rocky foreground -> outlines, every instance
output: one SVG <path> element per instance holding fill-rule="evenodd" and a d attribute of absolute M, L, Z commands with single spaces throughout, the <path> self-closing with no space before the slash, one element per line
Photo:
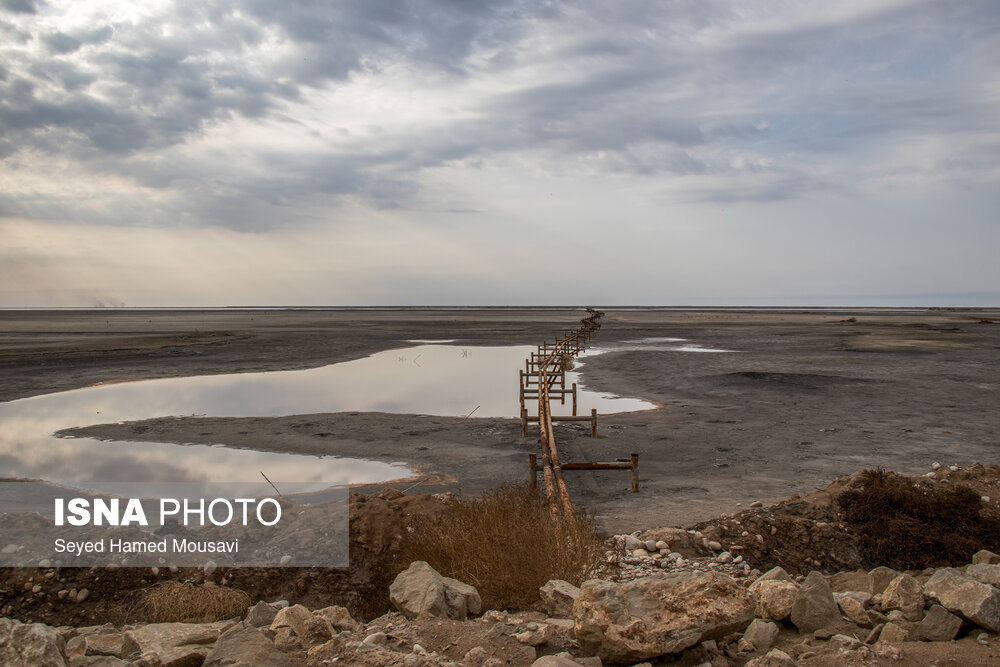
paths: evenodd
<path fill-rule="evenodd" d="M 649 575 L 633 569 L 627 581 L 589 580 L 578 588 L 560 580 L 550 581 L 540 589 L 538 611 L 514 613 L 492 610 L 483 613 L 475 587 L 440 575 L 422 560 L 413 563 L 391 583 L 390 598 L 396 610 L 366 623 L 357 622 L 343 606 L 311 609 L 283 601 L 253 605 L 243 618 L 209 623 L 162 623 L 125 626 L 57 627 L 0 618 L 0 664 L 37 665 L 180 667 L 190 665 L 347 665 L 416 667 L 530 665 L 554 667 L 648 664 L 780 666 L 793 665 L 998 664 L 1000 651 L 1000 555 L 979 551 L 968 566 L 902 574 L 885 567 L 828 576 L 816 571 L 794 577 L 778 567 L 758 576 L 724 556 L 683 558 L 665 540 L 643 541 L 639 535 L 618 536 L 611 556 L 655 560 L 646 554 L 674 555 L 667 571 Z"/>

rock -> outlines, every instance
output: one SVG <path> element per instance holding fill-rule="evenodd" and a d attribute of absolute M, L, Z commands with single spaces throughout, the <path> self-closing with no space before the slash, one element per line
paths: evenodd
<path fill-rule="evenodd" d="M 470 616 L 478 614 L 482 609 L 481 598 L 476 588 L 453 578 L 443 577 L 448 617 L 455 620 L 465 620 Z"/>
<path fill-rule="evenodd" d="M 746 663 L 745 667 L 795 667 L 796 663 L 787 653 L 778 649 L 773 649 L 764 656 L 752 660 Z"/>
<path fill-rule="evenodd" d="M 250 627 L 269 627 L 279 610 L 264 601 L 260 601 L 250 608 L 244 620 L 244 624 Z"/>
<path fill-rule="evenodd" d="M 885 622 L 876 624 L 868 634 L 865 640 L 865 644 L 875 644 L 878 638 L 885 626 Z"/>
<path fill-rule="evenodd" d="M 922 620 L 925 601 L 922 588 L 915 578 L 906 574 L 901 574 L 891 581 L 882 594 L 881 608 L 883 611 L 900 610 L 908 621 L 916 622 Z"/>
<path fill-rule="evenodd" d="M 754 619 L 744 633 L 738 644 L 738 650 L 742 652 L 767 651 L 772 646 L 779 633 L 778 625 L 772 622 L 760 619 Z"/>
<path fill-rule="evenodd" d="M 830 639 L 830 646 L 839 652 L 854 650 L 861 647 L 863 643 L 854 637 L 842 634 L 835 634 Z"/>
<path fill-rule="evenodd" d="M 403 572 L 399 574 L 390 586 L 390 601 L 407 619 L 412 619 L 422 612 L 441 617 L 447 617 L 447 602 L 443 577 L 423 561 L 415 561 Z"/>
<path fill-rule="evenodd" d="M 66 663 L 62 652 L 65 645 L 62 635 L 54 628 L 43 624 L 33 623 L 26 624 L 7 618 L 0 618 L 0 663 L 7 667 L 34 667 L 41 665 L 64 667 Z"/>
<path fill-rule="evenodd" d="M 873 596 L 881 594 L 886 588 L 900 573 L 888 567 L 881 566 L 871 570 L 868 574 L 868 590 Z"/>
<path fill-rule="evenodd" d="M 277 649 L 264 633 L 256 628 L 236 625 L 221 635 L 206 656 L 202 667 L 255 667 L 259 665 L 267 665 L 271 667 L 285 667 L 291 664 L 288 656 Z"/>
<path fill-rule="evenodd" d="M 760 582 L 774 580 L 794 583 L 794 580 L 782 567 L 778 566 L 762 574 L 751 586 L 751 591 Z"/>
<path fill-rule="evenodd" d="M 132 654 L 140 651 L 140 647 L 132 638 L 125 634 L 117 632 L 92 635 L 84 637 L 84 647 L 83 655 L 92 656 L 110 656 L 118 658 L 125 658 Z"/>
<path fill-rule="evenodd" d="M 907 638 L 905 630 L 900 626 L 894 623 L 890 622 L 885 624 L 880 633 L 878 638 L 878 642 L 900 643 L 906 641 Z"/>
<path fill-rule="evenodd" d="M 940 605 L 934 604 L 920 623 L 916 627 L 916 633 L 923 639 L 930 641 L 950 641 L 956 637 L 962 625 L 962 619 L 948 611 Z"/>
<path fill-rule="evenodd" d="M 982 563 L 969 565 L 965 569 L 965 574 L 977 580 L 995 587 L 1000 587 L 1000 564 L 993 564 Z"/>
<path fill-rule="evenodd" d="M 629 552 L 632 552 L 637 549 L 644 547 L 644 542 L 634 535 L 629 534 L 624 536 L 624 549 Z"/>
<path fill-rule="evenodd" d="M 644 558 L 650 555 L 648 551 L 644 548 L 638 548 L 633 551 L 632 555 L 637 558 Z"/>
<path fill-rule="evenodd" d="M 546 624 L 541 625 L 513 635 L 515 639 L 524 644 L 537 647 L 551 642 L 556 636 L 556 630 L 553 626 Z"/>
<path fill-rule="evenodd" d="M 645 549 L 650 552 L 657 551 L 659 547 L 656 547 L 656 540 L 649 540 L 649 539 L 642 543 Z"/>
<path fill-rule="evenodd" d="M 734 559 L 729 551 L 724 551 L 715 558 L 717 562 L 725 564 L 732 563 Z"/>
<path fill-rule="evenodd" d="M 1000 555 L 997 554 L 985 549 L 983 549 L 975 553 L 972 558 L 972 564 L 1000 564 Z"/>
<path fill-rule="evenodd" d="M 732 578 L 717 572 L 681 572 L 654 575 L 623 583 L 595 580 L 585 581 L 573 609 L 576 638 L 583 651 L 598 655 L 603 661 L 616 664 L 633 663 L 656 656 L 679 652 L 704 640 L 720 638 L 730 633 L 743 630 L 753 618 L 753 605 L 749 594 Z"/>
<path fill-rule="evenodd" d="M 344 631 L 349 631 L 354 632 L 358 631 L 360 626 L 358 622 L 354 620 L 349 611 L 345 607 L 334 605 L 311 612 L 314 618 L 322 618 L 329 622 L 332 628 L 335 632 Z"/>
<path fill-rule="evenodd" d="M 722 550 L 722 544 L 717 541 L 706 541 L 706 545 L 709 549 L 713 551 L 718 552 Z"/>
<path fill-rule="evenodd" d="M 362 642 L 362 644 L 375 645 L 382 645 L 386 644 L 388 638 L 385 632 L 378 631 L 367 635 Z"/>
<path fill-rule="evenodd" d="M 88 599 L 90 594 L 90 590 L 86 588 L 81 588 L 77 593 L 74 599 L 77 603 L 83 602 Z"/>
<path fill-rule="evenodd" d="M 537 659 L 532 663 L 531 667 L 581 667 L 579 663 L 569 658 L 556 655 L 548 655 Z"/>
<path fill-rule="evenodd" d="M 462 662 L 470 667 L 482 667 L 489 657 L 490 657 L 487 651 L 481 646 L 477 646 L 467 651 Z"/>
<path fill-rule="evenodd" d="M 664 528 L 650 529 L 641 535 L 642 540 L 653 540 L 657 542 L 661 541 L 669 545 L 669 549 L 681 553 L 685 558 L 699 557 L 701 550 L 701 536 L 678 528 Z"/>
<path fill-rule="evenodd" d="M 662 540 L 657 540 L 654 544 L 655 549 L 659 551 L 667 550 L 669 553 L 670 546 L 667 542 Z"/>
<path fill-rule="evenodd" d="M 924 585 L 924 593 L 939 602 L 944 608 L 983 628 L 996 632 L 1000 630 L 1000 590 L 973 578 L 953 568 L 941 568 Z"/>
<path fill-rule="evenodd" d="M 126 634 L 138 644 L 143 654 L 153 654 L 163 667 L 190 665 L 201 665 L 222 633 L 234 625 L 231 620 L 205 624 L 173 623 L 151 624 L 128 630 Z"/>
<path fill-rule="evenodd" d="M 291 629 L 295 636 L 301 637 L 305 637 L 308 632 L 309 627 L 309 623 L 312 618 L 312 614 L 307 608 L 299 604 L 298 604 L 278 610 L 269 627 L 272 630 L 277 630 L 283 627 L 287 627 Z"/>
<path fill-rule="evenodd" d="M 859 602 L 864 608 L 872 600 L 872 596 L 865 591 L 853 591 L 849 590 L 844 592 L 834 592 L 833 594 L 835 601 L 839 602 L 844 598 L 851 598 Z"/>
<path fill-rule="evenodd" d="M 790 619 L 800 632 L 808 633 L 818 629 L 837 624 L 840 620 L 839 608 L 833 598 L 832 591 L 829 584 L 824 576 L 818 572 L 812 571 L 803 582 L 791 610 Z"/>
<path fill-rule="evenodd" d="M 543 606 L 549 616 L 560 618 L 571 618 L 574 603 L 580 592 L 579 588 L 563 580 L 550 580 L 539 589 Z"/>
<path fill-rule="evenodd" d="M 454 579 L 443 577 L 424 561 L 414 561 L 406 570 L 398 575 L 390 587 L 390 601 L 406 618 L 411 619 L 423 612 L 439 617 L 465 620 L 469 615 L 478 613 L 481 609 L 481 598 L 474 587 Z"/>
<path fill-rule="evenodd" d="M 750 592 L 754 597 L 756 605 L 754 614 L 761 619 L 785 620 L 790 616 L 794 603 L 799 594 L 799 585 L 791 582 L 779 580 L 759 580 L 750 586 Z"/>
<path fill-rule="evenodd" d="M 842 615 L 851 622 L 860 627 L 867 628 L 872 626 L 871 620 L 865 609 L 864 605 L 855 598 L 845 596 L 837 599 L 837 603 Z"/>
<path fill-rule="evenodd" d="M 831 587 L 835 594 L 849 592 L 864 592 L 866 601 L 872 597 L 868 591 L 868 575 L 867 571 L 861 570 L 854 571 L 845 571 L 836 573 L 828 577 Z"/>

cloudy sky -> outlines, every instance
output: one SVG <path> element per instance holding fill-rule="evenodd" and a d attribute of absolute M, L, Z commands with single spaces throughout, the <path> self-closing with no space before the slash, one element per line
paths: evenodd
<path fill-rule="evenodd" d="M 1000 305 L 1000 4 L 994 0 L 676 1 L 270 0 L 0 0 L 0 306 L 696 304 Z"/>

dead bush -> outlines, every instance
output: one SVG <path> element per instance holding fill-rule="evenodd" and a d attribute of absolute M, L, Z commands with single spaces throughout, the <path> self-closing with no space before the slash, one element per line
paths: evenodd
<path fill-rule="evenodd" d="M 843 491 L 837 498 L 846 520 L 857 533 L 866 558 L 874 565 L 882 565 L 902 570 L 967 564 L 975 552 L 984 548 L 996 550 L 1000 547 L 1000 521 L 995 517 L 983 515 L 980 494 L 966 486 L 918 486 L 905 477 L 881 470 L 867 470 L 862 473 L 860 485 Z"/>
<path fill-rule="evenodd" d="M 577 585 L 609 565 L 604 561 L 604 545 L 592 519 L 581 513 L 564 522 L 553 522 L 546 502 L 526 486 L 506 486 L 486 492 L 478 498 L 456 497 L 441 516 L 419 519 L 403 542 L 400 570 L 415 560 L 425 561 L 441 574 L 475 586 L 483 599 L 484 609 L 520 609 L 538 600 L 538 589 L 550 579 L 562 579 Z"/>
<path fill-rule="evenodd" d="M 165 622 L 211 622 L 244 616 L 250 604 L 250 597 L 244 591 L 222 586 L 198 585 L 173 581 L 166 581 L 140 591 L 129 615 L 134 618 L 154 623 Z"/>

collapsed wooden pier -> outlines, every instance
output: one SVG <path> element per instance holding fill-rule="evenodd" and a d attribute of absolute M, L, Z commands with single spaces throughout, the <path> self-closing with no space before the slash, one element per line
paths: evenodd
<path fill-rule="evenodd" d="M 588 308 L 588 317 L 582 319 L 579 328 L 552 343 L 543 343 L 525 362 L 525 368 L 520 373 L 519 393 L 522 435 L 527 436 L 529 423 L 538 423 L 543 464 L 538 465 L 536 454 L 529 454 L 529 471 L 532 488 L 536 488 L 538 470 L 542 471 L 547 498 L 554 517 L 571 516 L 574 510 L 563 476 L 565 470 L 632 470 L 632 491 L 638 491 L 638 453 L 632 453 L 629 460 L 612 462 L 560 463 L 553 427 L 554 422 L 589 421 L 591 425 L 591 436 L 596 438 L 598 415 L 596 409 L 592 409 L 590 415 L 578 415 L 578 395 L 576 382 L 567 390 L 565 373 L 572 368 L 574 357 L 586 349 L 586 345 L 600 328 L 602 312 Z M 567 397 L 571 398 L 572 413 L 568 415 L 552 415 L 552 402 L 557 400 L 565 406 Z M 529 401 L 537 403 L 537 415 L 529 415 L 527 405 Z"/>

